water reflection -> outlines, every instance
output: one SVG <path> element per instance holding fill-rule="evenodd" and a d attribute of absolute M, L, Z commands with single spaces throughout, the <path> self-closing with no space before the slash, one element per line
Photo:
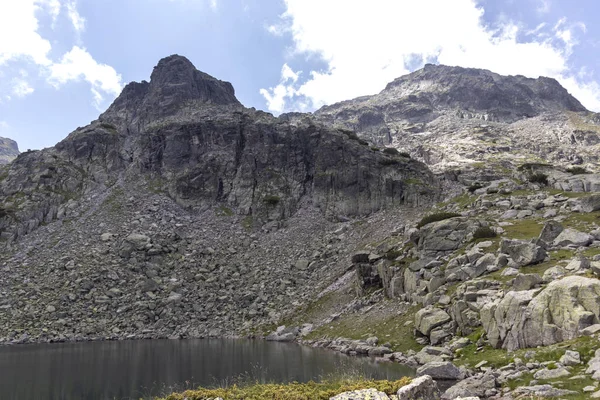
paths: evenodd
<path fill-rule="evenodd" d="M 0 399 L 129 399 L 161 394 L 173 387 L 224 384 L 230 383 L 237 379 L 267 382 L 309 381 L 347 373 L 382 379 L 394 379 L 411 374 L 411 370 L 396 364 L 379 364 L 367 358 L 351 358 L 334 352 L 304 347 L 293 344 L 265 342 L 258 340 L 234 340 L 209 339 L 205 340 L 166 340 L 27 345 L 0 348 Z"/>

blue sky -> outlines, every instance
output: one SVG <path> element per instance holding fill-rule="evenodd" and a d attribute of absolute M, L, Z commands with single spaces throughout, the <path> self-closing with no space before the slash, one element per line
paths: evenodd
<path fill-rule="evenodd" d="M 555 77 L 590 110 L 600 111 L 600 2 L 593 0 L 411 0 L 123 0 L 0 0 L 0 135 L 17 140 L 22 150 L 53 146 L 77 127 L 86 125 L 107 108 L 127 82 L 148 79 L 153 67 L 161 57 L 176 53 L 187 56 L 199 69 L 234 85 L 237 96 L 244 105 L 273 112 L 310 111 L 325 104 L 381 91 L 386 83 L 429 62 L 489 69 L 499 73 Z"/>

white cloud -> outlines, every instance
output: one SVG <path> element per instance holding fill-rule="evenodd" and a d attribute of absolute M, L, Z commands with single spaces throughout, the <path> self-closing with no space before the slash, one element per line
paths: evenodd
<path fill-rule="evenodd" d="M 27 81 L 21 78 L 17 78 L 13 80 L 12 90 L 12 94 L 18 97 L 24 97 L 34 92 L 34 90 L 29 84 Z"/>
<path fill-rule="evenodd" d="M 41 37 L 38 31 L 38 21 L 35 14 L 43 7 L 48 7 L 49 2 L 30 0 L 6 1 L 0 1 L 0 67 L 9 61 L 25 57 L 30 59 L 38 65 L 48 65 L 52 62 L 47 58 L 52 46 L 47 39 Z M 51 13 L 55 12 L 55 8 L 51 8 Z"/>
<path fill-rule="evenodd" d="M 83 32 L 85 29 L 85 25 L 86 19 L 81 16 L 77 10 L 77 4 L 76 0 L 70 0 L 65 4 L 67 11 L 68 16 L 76 32 L 79 33 Z"/>
<path fill-rule="evenodd" d="M 268 109 L 278 113 L 283 112 L 285 107 L 285 99 L 293 97 L 297 94 L 292 85 L 292 84 L 296 83 L 301 72 L 295 72 L 286 64 L 284 64 L 281 71 L 281 82 L 276 86 L 268 89 L 260 89 L 260 93 L 264 96 L 267 102 Z"/>
<path fill-rule="evenodd" d="M 373 0 L 369 2 L 352 2 L 340 0 L 285 0 L 286 11 L 278 22 L 267 27 L 272 34 L 290 34 L 294 44 L 294 54 L 310 57 L 317 56 L 328 64 L 325 70 L 311 71 L 298 81 L 288 80 L 282 75 L 282 80 L 277 86 L 260 91 L 267 101 L 270 110 L 276 112 L 309 102 L 312 108 L 363 95 L 377 93 L 390 81 L 427 62 L 488 69 L 503 74 L 518 74 L 532 77 L 549 76 L 560 80 L 573 93 L 582 93 L 581 102 L 593 109 L 600 100 L 600 92 L 596 85 L 583 82 L 569 68 L 569 56 L 577 43 L 575 28 L 586 29 L 580 24 L 568 25 L 566 19 L 553 26 L 540 25 L 531 32 L 508 20 L 500 21 L 495 29 L 485 25 L 482 17 L 485 10 L 473 0 L 423 0 L 416 2 L 389 0 Z"/>
<path fill-rule="evenodd" d="M 63 56 L 60 62 L 53 64 L 50 68 L 49 82 L 58 87 L 70 81 L 78 81 L 83 80 L 91 84 L 91 88 L 94 98 L 95 104 L 98 108 L 106 95 L 116 97 L 120 92 L 122 88 L 121 76 L 116 72 L 114 68 L 108 65 L 98 63 L 90 54 L 86 49 L 75 46 Z"/>
<path fill-rule="evenodd" d="M 0 0 L 0 74 L 9 76 L 5 85 L 0 86 L 0 97 L 8 101 L 14 97 L 22 97 L 34 92 L 34 88 L 23 70 L 23 66 L 36 69 L 38 75 L 46 79 L 57 88 L 70 81 L 84 81 L 90 84 L 95 106 L 100 108 L 100 103 L 107 97 L 116 97 L 122 88 L 121 77 L 111 66 L 97 62 L 87 50 L 80 46 L 75 46 L 57 61 L 49 57 L 52 47 L 48 39 L 40 35 L 38 15 L 45 12 L 55 22 L 62 9 L 66 10 L 67 16 L 78 36 L 85 28 L 85 19 L 77 12 L 77 0 L 38 0 L 16 0 L 12 1 Z"/>
<path fill-rule="evenodd" d="M 9 124 L 5 121 L 0 120 L 0 129 L 7 129 L 9 126 Z"/>

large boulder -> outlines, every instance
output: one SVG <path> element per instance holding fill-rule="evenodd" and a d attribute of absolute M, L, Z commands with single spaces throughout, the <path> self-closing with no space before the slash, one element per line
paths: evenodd
<path fill-rule="evenodd" d="M 482 223 L 478 221 L 460 217 L 452 218 L 427 224 L 421 228 L 416 236 L 417 249 L 424 255 L 431 254 L 452 252 L 459 248 Z"/>
<path fill-rule="evenodd" d="M 544 226 L 539 236 L 539 239 L 548 244 L 552 243 L 565 228 L 558 222 L 553 220 L 550 220 L 544 224 Z"/>
<path fill-rule="evenodd" d="M 519 240 L 503 239 L 501 245 L 500 252 L 506 254 L 519 266 L 526 266 L 542 262 L 546 258 L 547 254 L 544 248 L 535 243 Z"/>
<path fill-rule="evenodd" d="M 545 346 L 572 339 L 582 335 L 584 329 L 600 322 L 600 280 L 573 275 L 552 282 L 536 296 L 537 290 L 524 291 L 518 292 L 511 291 L 500 301 L 485 305 L 481 311 L 481 320 L 491 345 L 504 348 L 511 351 L 519 348 Z"/>
<path fill-rule="evenodd" d="M 429 336 L 431 332 L 434 328 L 438 327 L 450 321 L 451 317 L 443 310 L 438 308 L 425 308 L 418 311 L 415 315 L 415 326 L 418 331 L 425 336 Z"/>
<path fill-rule="evenodd" d="M 446 362 L 431 362 L 426 364 L 422 366 L 417 369 L 417 376 L 422 376 L 427 375 L 431 376 L 434 380 L 459 380 L 464 378 L 464 373 L 457 366 L 447 360 Z"/>
<path fill-rule="evenodd" d="M 428 375 L 423 375 L 412 380 L 411 383 L 399 389 L 397 393 L 398 400 L 436 400 L 440 399 L 440 394 L 436 382 Z"/>
<path fill-rule="evenodd" d="M 588 196 L 581 199 L 581 208 L 583 212 L 592 212 L 600 210 L 600 194 L 595 194 Z"/>
<path fill-rule="evenodd" d="M 138 250 L 143 250 L 150 241 L 150 239 L 148 236 L 138 233 L 132 233 L 125 238 L 125 242 L 133 247 Z"/>
<path fill-rule="evenodd" d="M 487 392 L 494 390 L 496 387 L 496 378 L 493 373 L 486 373 L 472 376 L 461 381 L 451 387 L 445 391 L 441 398 L 443 400 L 453 400 L 459 397 L 485 397 Z"/>
<path fill-rule="evenodd" d="M 587 246 L 592 243 L 594 239 L 592 235 L 572 229 L 567 228 L 560 233 L 556 238 L 553 243 L 554 246 L 560 247 L 572 245 L 573 246 Z"/>

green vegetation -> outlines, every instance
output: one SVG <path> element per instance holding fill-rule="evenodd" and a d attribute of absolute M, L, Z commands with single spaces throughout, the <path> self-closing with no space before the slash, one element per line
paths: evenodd
<path fill-rule="evenodd" d="M 380 313 L 373 311 L 362 314 L 347 314 L 340 316 L 340 318 L 328 324 L 322 325 L 307 335 L 306 339 L 335 338 L 341 337 L 356 340 L 363 340 L 371 336 L 377 336 L 381 343 L 389 342 L 393 351 L 400 351 L 405 352 L 409 350 L 419 351 L 423 346 L 417 343 L 413 334 L 413 325 L 408 323 L 414 321 L 414 315 L 420 308 L 418 305 L 407 309 L 400 315 L 390 315 L 387 313 Z M 386 302 L 390 302 L 394 300 L 386 300 Z"/>
<path fill-rule="evenodd" d="M 461 214 L 446 212 L 442 212 L 440 213 L 430 214 L 430 215 L 423 217 L 419 223 L 417 224 L 417 228 L 420 228 L 428 224 L 439 221 L 445 220 L 450 218 L 459 217 L 460 215 Z"/>
<path fill-rule="evenodd" d="M 252 229 L 254 221 L 253 220 L 253 216 L 251 215 L 247 215 L 242 221 L 241 223 L 245 230 L 246 229 L 248 231 Z"/>
<path fill-rule="evenodd" d="M 544 185 L 548 185 L 548 175 L 544 173 L 538 172 L 530 174 L 527 178 L 530 183 L 538 183 Z"/>
<path fill-rule="evenodd" d="M 162 400 L 201 400 L 219 398 L 230 400 L 327 400 L 331 397 L 344 392 L 369 388 L 373 388 L 391 395 L 396 393 L 398 389 L 410 383 L 411 378 L 405 377 L 396 381 L 378 380 L 368 380 L 363 378 L 335 380 L 329 381 L 301 383 L 294 382 L 286 384 L 260 383 L 239 386 L 235 385 L 225 388 L 200 388 L 170 395 Z"/>
<path fill-rule="evenodd" d="M 498 235 L 497 234 L 495 230 L 487 226 L 482 226 L 478 228 L 477 228 L 473 234 L 473 239 L 475 240 L 479 239 L 494 238 Z"/>
<path fill-rule="evenodd" d="M 516 169 L 519 171 L 527 171 L 527 170 L 531 172 L 536 168 L 553 167 L 549 164 L 545 163 L 526 163 L 521 165 Z"/>
<path fill-rule="evenodd" d="M 402 157 L 409 158 L 410 160 L 411 156 L 408 152 L 399 152 L 398 154 Z"/>
<path fill-rule="evenodd" d="M 229 217 L 234 215 L 234 213 L 232 209 L 224 205 L 220 205 L 216 213 L 219 216 L 225 216 Z"/>
<path fill-rule="evenodd" d="M 267 195 L 263 200 L 266 204 L 272 206 L 276 206 L 280 201 L 281 200 L 279 196 L 273 195 Z"/>
<path fill-rule="evenodd" d="M 100 126 L 101 127 L 105 129 L 111 131 L 109 132 L 117 134 L 117 129 L 114 125 L 107 123 L 101 123 Z"/>
<path fill-rule="evenodd" d="M 543 223 L 535 219 L 525 219 L 521 220 L 514 220 L 510 221 L 513 225 L 502 226 L 505 231 L 505 237 L 513 239 L 530 239 L 538 237 L 541 232 L 543 228 Z"/>
<path fill-rule="evenodd" d="M 587 174 L 588 174 L 592 173 L 583 167 L 571 167 L 573 168 L 568 168 L 567 167 L 566 172 L 570 173 L 574 175 Z"/>

